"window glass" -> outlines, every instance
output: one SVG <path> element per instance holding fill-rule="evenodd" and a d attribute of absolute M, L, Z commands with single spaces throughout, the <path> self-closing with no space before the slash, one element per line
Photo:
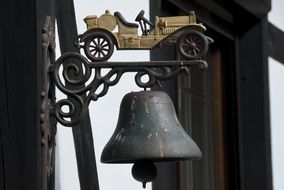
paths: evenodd
<path fill-rule="evenodd" d="M 106 190 L 121 189 L 130 190 L 142 189 L 142 184 L 134 180 L 131 174 L 131 170 L 132 164 L 102 164 L 100 161 L 100 156 L 103 148 L 106 144 L 114 131 L 118 117 L 118 113 L 121 99 L 127 92 L 143 90 L 136 86 L 134 79 L 134 74 L 125 74 L 117 85 L 113 87 L 110 87 L 108 94 L 96 102 L 91 102 L 89 107 L 93 133 L 94 143 L 97 165 L 100 187 L 100 189 Z M 128 22 L 135 23 L 135 19 L 138 13 L 143 9 L 145 13 L 144 17 L 149 18 L 149 2 L 146 0 L 140 1 L 138 6 L 137 1 L 129 0 L 119 0 L 121 1 L 111 0 L 102 1 L 94 0 L 74 0 L 77 25 L 79 34 L 86 32 L 86 27 L 83 19 L 88 15 L 95 15 L 100 16 L 108 9 L 112 14 L 116 11 L 119 11 L 125 18 Z M 56 164 L 57 178 L 57 189 L 80 189 L 77 171 L 76 161 L 73 141 L 71 129 L 58 126 L 58 147 Z M 117 51 L 115 48 L 114 53 L 109 61 L 145 61 L 149 60 L 149 51 L 142 50 L 134 51 Z M 150 182 L 147 186 L 146 190 L 152 189 Z"/>
<path fill-rule="evenodd" d="M 206 71 L 198 70 L 192 70 L 189 76 L 181 77 L 179 90 L 180 106 L 181 111 L 179 115 L 183 126 L 197 144 L 201 150 L 203 155 L 202 159 L 185 162 L 180 163 L 180 168 L 181 190 L 224 190 L 228 188 L 226 172 L 228 171 L 227 162 L 227 150 L 225 144 L 228 143 L 224 137 L 227 135 L 224 126 L 224 117 L 227 113 L 224 111 L 223 100 L 224 82 L 222 78 L 222 56 L 221 51 L 217 50 L 215 51 L 209 52 L 207 58 L 210 65 Z"/>
<path fill-rule="evenodd" d="M 273 184 L 274 190 L 284 190 L 284 183 L 283 179 L 284 173 L 284 163 L 283 165 L 284 155 L 283 147 L 284 141 L 283 137 L 284 131 L 284 119 L 283 115 L 284 111 L 284 105 L 283 101 L 284 93 L 284 85 L 283 87 L 284 79 L 284 65 L 278 62 L 271 58 L 269 58 L 269 74 L 270 96 L 270 101 L 271 123 L 271 134 L 272 156 L 273 180 Z"/>

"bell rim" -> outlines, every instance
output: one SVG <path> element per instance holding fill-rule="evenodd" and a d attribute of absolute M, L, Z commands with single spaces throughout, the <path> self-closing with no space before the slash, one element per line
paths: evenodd
<path fill-rule="evenodd" d="M 198 155 L 190 157 L 179 157 L 181 158 L 175 157 L 164 157 L 158 158 L 150 157 L 146 157 L 129 160 L 129 158 L 121 159 L 117 159 L 101 160 L 102 163 L 122 164 L 126 164 L 135 163 L 136 161 L 143 160 L 150 160 L 154 162 L 172 162 L 177 161 L 175 162 L 183 161 L 198 160 L 202 158 L 203 156 L 201 152 L 200 151 L 200 155 Z"/>

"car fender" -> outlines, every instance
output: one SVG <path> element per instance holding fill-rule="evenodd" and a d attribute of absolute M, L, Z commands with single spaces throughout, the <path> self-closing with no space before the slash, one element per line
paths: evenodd
<path fill-rule="evenodd" d="M 116 47 L 119 47 L 119 42 L 116 36 L 116 35 L 113 34 L 113 33 L 108 30 L 104 28 L 92 28 L 90 29 L 89 29 L 84 33 L 81 35 L 79 40 L 80 42 L 84 42 L 85 40 L 93 35 L 97 32 L 100 31 L 98 32 L 103 32 L 110 36 L 113 42 Z"/>
<path fill-rule="evenodd" d="M 154 47 L 159 47 L 162 42 L 163 44 L 163 42 L 168 40 L 173 41 L 177 41 L 177 39 L 187 31 L 190 30 L 195 30 L 201 32 L 203 34 L 206 30 L 206 29 L 203 25 L 199 24 L 192 24 L 188 25 L 181 27 L 172 33 L 166 36 L 157 43 Z M 213 43 L 214 41 L 213 39 L 205 35 L 203 35 L 207 38 L 208 42 L 209 43 Z"/>

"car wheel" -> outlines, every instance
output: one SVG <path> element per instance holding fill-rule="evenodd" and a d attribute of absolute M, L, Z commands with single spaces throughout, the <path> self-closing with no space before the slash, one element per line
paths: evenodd
<path fill-rule="evenodd" d="M 206 54 L 208 50 L 208 42 L 206 36 L 204 35 L 200 32 L 193 30 L 189 31 L 188 31 L 182 35 L 181 35 L 179 39 L 178 38 L 177 48 L 180 54 L 187 59 L 195 59 L 200 58 Z"/>
<path fill-rule="evenodd" d="M 112 55 L 114 50 L 114 45 L 111 38 L 110 37 L 107 33 L 99 31 L 96 32 L 85 40 L 84 49 L 86 56 L 91 60 L 95 62 L 103 61 L 107 61 Z"/>

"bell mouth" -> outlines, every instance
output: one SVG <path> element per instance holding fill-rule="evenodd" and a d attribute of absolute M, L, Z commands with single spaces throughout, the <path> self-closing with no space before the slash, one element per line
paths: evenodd
<path fill-rule="evenodd" d="M 151 160 L 153 162 L 170 162 L 187 161 L 195 159 L 199 159 L 198 160 L 202 158 L 202 154 L 200 150 L 200 154 L 195 156 L 190 157 L 183 157 L 179 158 L 175 157 L 170 158 L 170 157 L 165 158 L 165 157 L 158 158 L 154 157 L 145 157 L 145 156 L 138 159 L 133 159 L 129 160 L 129 158 L 121 159 L 109 159 L 111 160 L 104 159 L 104 161 L 102 157 L 101 161 L 102 163 L 119 164 L 129 164 L 134 163 L 138 161 L 145 160 Z"/>

